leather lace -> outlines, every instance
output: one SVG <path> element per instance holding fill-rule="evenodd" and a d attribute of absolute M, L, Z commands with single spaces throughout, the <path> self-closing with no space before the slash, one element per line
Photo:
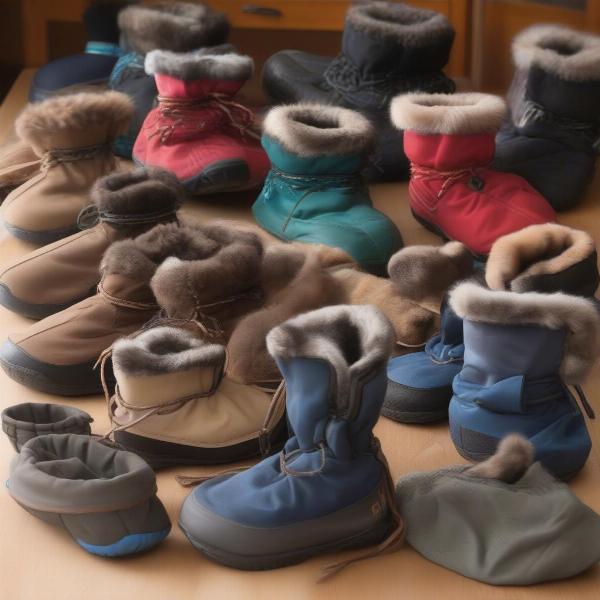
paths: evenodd
<path fill-rule="evenodd" d="M 451 188 L 457 182 L 467 177 L 473 178 L 477 181 L 481 181 L 478 171 L 488 168 L 487 165 L 460 169 L 443 171 L 428 167 L 411 163 L 411 178 L 415 180 L 420 180 L 429 181 L 442 179 L 442 184 L 437 194 L 437 199 L 441 198 L 447 190 Z"/>
<path fill-rule="evenodd" d="M 150 310 L 157 310 L 160 308 L 158 304 L 154 303 L 138 302 L 120 298 L 109 293 L 105 288 L 102 280 L 98 283 L 97 292 L 111 304 L 124 308 L 147 311 Z"/>
<path fill-rule="evenodd" d="M 230 99 L 229 95 L 214 93 L 201 98 L 177 98 L 158 96 L 160 118 L 148 137 L 151 138 L 157 136 L 161 144 L 167 144 L 177 129 L 182 130 L 190 136 L 211 131 L 215 128 L 214 120 L 207 118 L 199 118 L 199 111 L 207 110 L 221 118 L 242 137 L 250 137 L 259 141 L 261 135 L 254 130 L 255 116 L 252 110 Z"/>
<path fill-rule="evenodd" d="M 77 218 L 77 225 L 80 230 L 88 229 L 102 222 L 109 224 L 115 227 L 125 227 L 146 225 L 168 220 L 175 220 L 179 205 L 167 210 L 141 214 L 119 214 L 101 210 L 96 205 L 92 204 L 82 208 Z"/>
<path fill-rule="evenodd" d="M 59 148 L 55 148 L 47 151 L 41 158 L 40 167 L 41 170 L 46 170 L 60 164 L 87 160 L 105 155 L 115 165 L 115 160 L 109 144 L 99 144 L 84 147 L 63 149 Z"/>

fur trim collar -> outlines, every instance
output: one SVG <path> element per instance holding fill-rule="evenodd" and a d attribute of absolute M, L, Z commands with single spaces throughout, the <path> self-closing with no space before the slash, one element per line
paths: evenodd
<path fill-rule="evenodd" d="M 301 315 L 287 321 L 270 332 L 267 337 L 267 347 L 270 354 L 277 360 L 289 360 L 295 358 L 317 358 L 325 361 L 333 367 L 336 375 L 336 391 L 338 399 L 345 399 L 349 393 L 352 381 L 361 375 L 383 367 L 390 356 L 394 343 L 394 331 L 387 317 L 378 309 L 369 305 L 338 305 L 323 308 Z"/>
<path fill-rule="evenodd" d="M 499 128 L 506 111 L 506 105 L 503 99 L 497 96 L 477 93 L 462 93 L 458 94 L 412 94 L 400 95 L 393 99 L 390 109 L 391 119 L 396 128 L 403 130 L 411 130 L 424 135 L 432 135 L 441 134 L 445 135 L 460 134 L 464 135 L 496 132 Z"/>
<path fill-rule="evenodd" d="M 205 46 L 217 45 L 225 41 L 229 32 L 229 24 L 225 13 L 215 12 L 201 4 L 182 2 L 173 2 L 150 5 L 138 5 L 127 7 L 119 13 L 118 24 L 127 45 L 137 52 L 143 54 L 156 49 L 171 50 L 177 52 L 184 52 Z"/>
<path fill-rule="evenodd" d="M 600 80 L 600 36 L 556 25 L 537 25 L 526 29 L 515 37 L 512 47 L 514 61 L 518 69 L 526 71 L 535 66 L 564 80 L 571 81 L 593 81 Z"/>
<path fill-rule="evenodd" d="M 499 480 L 508 483 L 513 483 L 520 479 L 532 464 L 534 459 L 534 448 L 531 442 L 519 434 L 509 434 L 500 441 L 494 454 L 486 460 L 467 469 L 464 474 L 475 477 Z"/>
<path fill-rule="evenodd" d="M 531 292 L 520 294 L 504 291 L 491 291 L 476 284 L 469 282 L 459 285 L 451 291 L 449 301 L 452 308 L 459 317 L 477 322 L 505 325 L 532 325 L 552 329 L 566 329 L 566 335 L 561 370 L 561 374 L 567 384 L 577 384 L 583 380 L 597 358 L 600 351 L 600 318 L 593 302 L 581 298 L 560 293 L 546 294 Z"/>
<path fill-rule="evenodd" d="M 110 133 L 115 136 L 121 133 L 125 130 L 134 111 L 133 101 L 126 95 L 115 91 L 107 91 L 99 93 L 84 92 L 51 98 L 39 103 L 29 104 L 18 117 L 15 123 L 15 128 L 19 137 L 26 142 L 33 145 L 42 137 L 46 139 L 57 133 L 68 131 L 76 132 L 85 130 L 91 127 L 105 125 Z"/>
<path fill-rule="evenodd" d="M 175 327 L 162 326 L 149 329 L 132 338 L 122 338 L 115 342 L 112 353 L 112 361 L 115 370 L 128 375 L 145 375 L 149 376 L 190 370 L 209 366 L 212 367 L 222 365 L 225 359 L 225 350 L 222 345 L 207 343 L 191 332 L 184 329 Z"/>
<path fill-rule="evenodd" d="M 263 125 L 264 134 L 280 143 L 287 151 L 299 156 L 362 154 L 370 150 L 374 143 L 374 130 L 370 122 L 359 113 L 348 109 L 313 103 L 300 103 L 291 105 L 275 107 L 268 112 Z"/>
<path fill-rule="evenodd" d="M 446 17 L 439 13 L 392 2 L 378 1 L 352 7 L 347 11 L 346 24 L 356 30 L 362 31 L 371 37 L 378 39 L 392 40 L 408 47 L 418 47 L 429 46 L 441 40 L 452 40 L 455 34 L 452 26 Z"/>
<path fill-rule="evenodd" d="M 124 173 L 116 172 L 97 180 L 91 191 L 91 199 L 96 206 L 101 220 L 111 215 L 126 217 L 132 220 L 139 215 L 164 214 L 173 216 L 185 198 L 185 191 L 175 176 L 164 169 L 139 167 Z"/>
<path fill-rule="evenodd" d="M 542 290 L 536 287 L 540 277 L 544 275 L 547 284 L 551 276 L 560 274 L 594 256 L 593 262 L 595 263 L 596 248 L 593 238 L 586 232 L 555 223 L 532 225 L 521 230 L 501 237 L 492 246 L 486 266 L 485 279 L 490 289 L 501 290 L 509 289 L 516 292 Z M 560 285 L 562 281 L 557 279 L 556 287 L 553 291 L 561 291 Z M 574 290 L 565 290 L 575 294 Z M 550 291 L 546 287 L 543 291 Z"/>
<path fill-rule="evenodd" d="M 254 64 L 252 58 L 234 53 L 218 54 L 210 54 L 206 52 L 175 53 L 167 50 L 153 50 L 145 57 L 145 70 L 147 74 L 152 75 L 158 74 L 167 75 L 187 81 L 194 80 L 208 79 L 242 81 L 249 79 L 253 75 Z"/>
<path fill-rule="evenodd" d="M 263 249 L 261 241 L 254 233 L 220 225 L 211 225 L 202 227 L 202 235 L 210 247 L 210 251 L 193 256 L 169 256 L 160 266 L 151 280 L 151 287 L 158 302 L 171 317 L 186 318 L 195 318 L 204 313 L 211 313 L 210 307 L 215 308 L 222 300 L 228 300 L 237 295 L 245 296 L 258 287 Z M 252 304 L 256 302 L 258 298 L 254 298 Z M 229 302 L 234 308 L 236 304 Z"/>
<path fill-rule="evenodd" d="M 388 264 L 388 272 L 394 288 L 399 295 L 439 311 L 440 300 L 451 285 L 470 276 L 474 270 L 473 258 L 468 249 L 461 242 L 451 241 L 440 247 L 428 246 L 409 246 L 402 249 L 392 256 Z"/>

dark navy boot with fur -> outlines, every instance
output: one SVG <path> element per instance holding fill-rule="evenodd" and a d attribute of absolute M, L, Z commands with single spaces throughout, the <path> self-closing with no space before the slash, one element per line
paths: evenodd
<path fill-rule="evenodd" d="M 562 479 L 570 479 L 584 466 L 591 448 L 591 442 L 582 413 L 567 385 L 574 385 L 589 416 L 593 414 L 579 386 L 592 367 L 600 351 L 600 319 L 594 304 L 588 300 L 560 293 L 544 294 L 533 292 L 518 293 L 488 290 L 473 283 L 462 283 L 450 293 L 450 305 L 457 315 L 462 318 L 465 350 L 462 370 L 453 380 L 453 395 L 449 408 L 450 434 L 459 454 L 470 460 L 480 461 L 493 455 L 500 440 L 509 433 L 520 433 L 534 445 L 536 458 L 552 473 Z"/>
<path fill-rule="evenodd" d="M 593 174 L 600 136 L 600 36 L 576 31 L 565 27 L 541 25 L 528 28 L 519 34 L 513 42 L 513 56 L 516 71 L 508 96 L 510 117 L 497 136 L 496 155 L 493 165 L 495 169 L 518 174 L 524 178 L 543 195 L 556 210 L 569 209 L 582 200 L 584 191 Z"/>
<path fill-rule="evenodd" d="M 294 433 L 281 452 L 240 473 L 220 476 L 201 484 L 185 500 L 179 519 L 180 526 L 195 547 L 209 558 L 226 565 L 249 570 L 270 569 L 296 563 L 322 553 L 361 547 L 386 541 L 368 555 L 395 548 L 402 539 L 401 519 L 395 508 L 388 468 L 372 431 L 378 418 L 386 386 L 385 365 L 393 344 L 393 329 L 385 316 L 374 307 L 339 305 L 316 310 L 292 319 L 268 333 L 267 344 L 285 379 L 288 420 Z M 332 571 L 339 570 L 345 563 L 339 563 Z"/>
<path fill-rule="evenodd" d="M 435 12 L 397 3 L 378 1 L 351 7 L 347 13 L 340 54 L 333 59 L 293 50 L 279 51 L 265 63 L 263 74 L 263 87 L 275 105 L 307 101 L 345 106 L 365 113 L 378 127 L 378 145 L 367 170 L 367 177 L 372 181 L 395 180 L 408 177 L 408 162 L 402 151 L 402 142 L 397 131 L 390 124 L 388 112 L 390 100 L 397 94 L 418 91 L 437 93 L 452 93 L 455 88 L 454 83 L 443 74 L 442 69 L 447 63 L 455 32 L 446 17 Z"/>

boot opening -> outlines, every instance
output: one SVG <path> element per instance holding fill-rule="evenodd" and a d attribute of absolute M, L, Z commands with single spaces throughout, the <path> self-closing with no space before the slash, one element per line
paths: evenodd
<path fill-rule="evenodd" d="M 562 56 L 570 56 L 578 53 L 582 49 L 581 45 L 571 41 L 557 40 L 552 40 L 552 41 L 540 43 L 539 48 L 552 51 Z"/>
<path fill-rule="evenodd" d="M 167 355 L 182 352 L 189 349 L 190 345 L 187 340 L 174 337 L 166 337 L 154 340 L 149 344 L 148 349 L 152 354 L 161 355 Z"/>
<path fill-rule="evenodd" d="M 304 114 L 295 116 L 295 120 L 301 124 L 320 129 L 338 129 L 339 125 L 338 121 L 332 117 L 330 118 L 323 116 L 318 116 L 310 114 Z"/>
<path fill-rule="evenodd" d="M 362 357 L 363 353 L 361 333 L 358 327 L 352 323 L 347 323 L 346 327 L 341 328 L 339 332 L 340 338 L 338 341 L 339 346 L 343 354 L 344 358 L 349 366 L 355 363 Z"/>
<path fill-rule="evenodd" d="M 391 22 L 403 25 L 411 25 L 429 20 L 430 16 L 422 11 L 418 10 L 406 10 L 396 11 L 390 10 L 387 6 L 383 7 L 379 6 L 368 6 L 365 11 L 366 15 L 375 20 L 387 23 Z"/>

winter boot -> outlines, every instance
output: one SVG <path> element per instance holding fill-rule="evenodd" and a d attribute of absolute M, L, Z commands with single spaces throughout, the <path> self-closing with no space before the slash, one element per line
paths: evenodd
<path fill-rule="evenodd" d="M 166 538 L 170 531 L 171 525 L 167 512 L 156 494 L 157 490 L 155 474 L 139 456 L 101 443 L 85 435 L 65 434 L 51 434 L 34 438 L 27 442 L 12 462 L 6 487 L 14 500 L 28 512 L 43 521 L 67 530 L 79 546 L 93 554 L 108 557 L 124 556 L 148 550 Z"/>
<path fill-rule="evenodd" d="M 251 110 L 233 100 L 235 95 L 252 74 L 253 64 L 252 58 L 231 53 L 218 55 L 192 53 L 180 54 L 157 50 L 147 55 L 145 63 L 147 73 L 154 74 L 159 93 L 158 107 L 152 110 L 145 119 L 133 149 L 133 160 L 139 164 L 163 167 L 173 172 L 191 194 L 204 194 L 260 187 L 269 169 L 269 161 L 259 142 L 260 136 L 255 130 L 255 116 Z"/>
<path fill-rule="evenodd" d="M 221 44 L 226 41 L 229 31 L 229 26 L 226 16 L 222 13 L 215 12 L 202 4 L 183 2 L 169 2 L 171 3 L 143 4 L 128 7 L 119 13 L 118 23 L 121 31 L 121 43 L 127 53 L 119 59 L 110 76 L 109 85 L 111 89 L 125 93 L 132 98 L 135 106 L 134 114 L 127 132 L 117 138 L 114 149 L 115 153 L 126 158 L 131 158 L 133 146 L 145 118 L 156 103 L 157 90 L 154 78 L 144 71 L 144 61 L 146 53 L 158 49 L 185 52 Z"/>
<path fill-rule="evenodd" d="M 541 225 L 532 225 L 520 231 L 502 237 L 493 245 L 485 268 L 485 280 L 489 288 L 495 290 L 511 290 L 517 292 L 535 291 L 547 293 L 562 292 L 593 299 L 600 279 L 597 264 L 597 255 L 593 239 L 587 233 L 552 223 Z M 440 333 L 427 342 L 424 351 L 391 359 L 388 365 L 388 386 L 382 414 L 394 420 L 407 423 L 427 423 L 446 419 L 452 394 L 452 380 L 461 371 L 464 351 L 462 322 L 445 300 L 442 304 Z M 483 279 L 477 270 L 474 276 L 478 279 Z M 467 268 L 463 273 L 463 278 L 470 274 Z"/>
<path fill-rule="evenodd" d="M 71 93 L 86 88 L 105 86 L 113 68 L 122 51 L 119 45 L 119 30 L 117 24 L 117 16 L 120 10 L 130 3 L 126 0 L 92 0 L 84 12 L 82 17 L 88 40 L 83 53 L 57 59 L 50 62 L 36 71 L 29 92 L 29 101 L 34 102 L 42 101 L 56 94 Z"/>
<path fill-rule="evenodd" d="M 111 145 L 116 135 L 124 129 L 132 113 L 131 101 L 123 94 L 108 91 L 101 93 L 83 93 L 56 97 L 37 104 L 30 104 L 16 120 L 16 130 L 21 139 L 31 145 L 36 154 L 42 158 L 39 172 L 8 195 L 2 206 L 2 217 L 7 230 L 16 237 L 38 245 L 47 244 L 77 232 L 77 219 L 82 208 L 88 204 L 89 191 L 96 179 L 113 171 L 116 163 L 111 151 Z"/>
<path fill-rule="evenodd" d="M 496 453 L 488 460 L 471 467 L 464 465 L 448 467 L 436 471 L 412 473 L 400 479 L 396 485 L 398 506 L 405 520 L 407 531 L 406 540 L 417 552 L 430 561 L 470 578 L 494 585 L 526 586 L 571 577 L 586 570 L 600 560 L 600 516 L 578 499 L 567 485 L 554 479 L 539 463 L 531 464 L 534 452 L 531 444 L 518 435 L 509 435 L 500 442 Z"/>
<path fill-rule="evenodd" d="M 158 223 L 176 220 L 176 212 L 184 198 L 184 192 L 174 176 L 165 170 L 138 168 L 126 173 L 115 173 L 99 179 L 93 187 L 90 196 L 93 203 L 80 214 L 79 226 L 87 229 L 30 253 L 12 263 L 0 273 L 0 304 L 17 313 L 30 318 L 39 319 L 64 309 L 95 293 L 100 277 L 99 267 L 103 253 L 113 241 L 137 236 Z"/>
<path fill-rule="evenodd" d="M 587 300 L 564 294 L 517 293 L 504 291 L 491 291 L 472 283 L 462 283 L 450 293 L 450 305 L 457 315 L 463 319 L 464 361 L 462 370 L 453 380 L 453 395 L 449 408 L 450 433 L 458 452 L 467 459 L 478 461 L 491 456 L 501 438 L 509 432 L 521 433 L 534 445 L 537 460 L 560 479 L 570 479 L 583 467 L 592 446 L 583 415 L 566 385 L 579 386 L 600 352 L 600 319 L 594 304 Z M 587 412 L 593 414 L 579 387 L 578 393 Z"/>
<path fill-rule="evenodd" d="M 263 74 L 263 87 L 275 105 L 307 101 L 344 106 L 363 112 L 377 127 L 377 146 L 368 163 L 367 178 L 373 181 L 408 179 L 408 162 L 389 119 L 389 104 L 395 95 L 408 92 L 451 93 L 456 89 L 454 83 L 443 74 L 442 69 L 447 63 L 454 36 L 454 30 L 445 16 L 431 11 L 391 2 L 371 2 L 349 8 L 346 18 L 341 54 L 334 59 L 292 50 L 279 51 L 265 63 Z"/>
<path fill-rule="evenodd" d="M 254 217 L 261 226 L 274 235 L 285 240 L 325 244 L 340 248 L 354 258 L 361 266 L 376 273 L 383 273 L 388 260 L 403 244 L 399 231 L 388 217 L 374 209 L 367 188 L 360 175 L 360 170 L 373 143 L 374 133 L 369 121 L 356 112 L 345 109 L 315 104 L 298 104 L 271 109 L 264 122 L 263 145 L 271 161 L 272 166 L 262 191 L 253 206 Z"/>
<path fill-rule="evenodd" d="M 285 378 L 287 415 L 294 434 L 279 455 L 272 456 L 243 472 L 218 477 L 201 484 L 186 498 L 178 523 L 194 547 L 211 559 L 232 567 L 251 570 L 276 568 L 299 562 L 318 554 L 383 543 L 369 555 L 393 548 L 402 540 L 401 520 L 396 510 L 389 472 L 372 430 L 378 418 L 386 384 L 385 364 L 393 343 L 393 331 L 387 319 L 373 306 L 340 306 L 323 308 L 292 319 L 270 332 L 267 344 Z"/>
<path fill-rule="evenodd" d="M 159 265 L 169 257 L 174 257 L 187 261 L 203 258 L 215 262 L 221 253 L 258 254 L 263 250 L 255 235 L 216 227 L 189 226 L 170 223 L 156 225 L 153 229 L 133 239 L 114 242 L 105 253 L 101 265 L 102 278 L 99 284 L 97 294 L 32 325 L 22 334 L 10 336 L 0 349 L 0 363 L 10 377 L 27 386 L 49 393 L 70 396 L 101 393 L 103 389 L 99 375 L 94 366 L 100 354 L 118 338 L 134 332 L 155 315 L 159 307 L 149 284 Z M 112 383 L 110 370 L 107 383 Z"/>
<path fill-rule="evenodd" d="M 493 165 L 495 169 L 520 175 L 542 194 L 557 211 L 568 209 L 580 202 L 593 174 L 600 138 L 600 119 L 598 108 L 600 101 L 600 36 L 553 25 L 540 25 L 525 29 L 513 41 L 513 55 L 516 71 L 508 96 L 510 116 L 498 134 L 496 142 L 496 153 Z"/>
<path fill-rule="evenodd" d="M 18 139 L 17 140 L 4 144 L 0 148 L 0 204 L 11 191 L 18 187 L 39 172 L 41 161 L 30 145 Z"/>
<path fill-rule="evenodd" d="M 477 256 L 487 256 L 493 243 L 501 236 L 532 224 L 549 222 L 555 220 L 555 213 L 543 197 L 519 176 L 493 171 L 488 166 L 494 155 L 494 136 L 498 129 L 505 111 L 504 101 L 495 96 L 473 93 L 451 95 L 431 95 L 423 94 L 400 96 L 393 100 L 391 111 L 392 119 L 397 128 L 404 130 L 404 149 L 411 162 L 411 180 L 409 186 L 409 199 L 413 216 L 427 228 L 445 238 L 461 241 Z"/>
<path fill-rule="evenodd" d="M 116 341 L 112 349 L 113 370 L 117 383 L 114 395 L 108 403 L 114 438 L 119 446 L 140 454 L 154 469 L 181 464 L 211 464 L 233 462 L 268 453 L 271 446 L 281 446 L 285 424 L 285 395 L 280 392 L 274 396 L 264 389 L 233 382 L 224 371 L 226 354 L 224 346 L 203 340 L 192 327 L 157 326 Z"/>

